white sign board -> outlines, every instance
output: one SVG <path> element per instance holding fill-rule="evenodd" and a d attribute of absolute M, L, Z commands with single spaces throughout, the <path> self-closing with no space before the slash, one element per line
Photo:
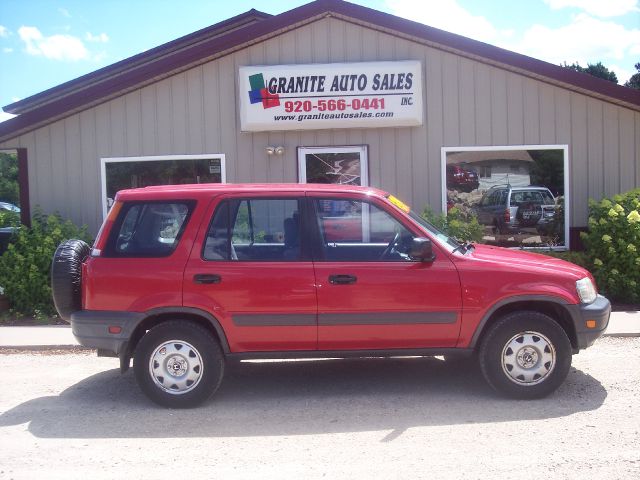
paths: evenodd
<path fill-rule="evenodd" d="M 423 125 L 422 90 L 422 69 L 419 61 L 398 61 L 394 62 L 377 62 L 239 67 L 240 117 L 242 131 L 262 131 L 343 128 L 370 128 L 412 126 Z"/>

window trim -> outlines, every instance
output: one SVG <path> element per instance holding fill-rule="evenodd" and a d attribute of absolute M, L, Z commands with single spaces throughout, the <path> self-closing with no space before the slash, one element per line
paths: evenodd
<path fill-rule="evenodd" d="M 158 161 L 196 160 L 204 160 L 219 159 L 221 167 L 221 184 L 227 183 L 226 174 L 226 161 L 225 154 L 217 153 L 215 154 L 163 155 L 157 156 L 143 156 L 121 157 L 106 157 L 100 158 L 101 203 L 102 207 L 103 221 L 106 219 L 108 211 L 106 185 L 106 163 L 112 163 Z"/>

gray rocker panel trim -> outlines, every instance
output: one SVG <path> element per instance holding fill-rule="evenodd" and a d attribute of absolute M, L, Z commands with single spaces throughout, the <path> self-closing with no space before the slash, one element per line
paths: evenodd
<path fill-rule="evenodd" d="M 318 358 L 356 358 L 379 357 L 395 357 L 418 356 L 427 357 L 444 355 L 454 357 L 459 357 L 463 358 L 473 356 L 473 349 L 467 348 L 414 348 L 410 349 L 350 350 L 311 350 L 289 351 L 256 351 L 232 353 L 226 356 L 230 360 L 263 359 Z"/>
<path fill-rule="evenodd" d="M 316 314 L 233 314 L 232 317 L 233 324 L 237 326 L 254 326 L 258 327 L 267 326 L 316 326 Z"/>
<path fill-rule="evenodd" d="M 360 313 L 336 314 L 319 314 L 318 319 L 319 326 L 366 325 L 390 325 L 413 324 L 455 324 L 459 315 L 455 312 L 398 312 L 370 313 L 358 312 Z"/>
<path fill-rule="evenodd" d="M 360 312 L 356 313 L 327 313 L 317 315 L 317 320 L 315 314 L 232 314 L 233 325 L 246 327 L 287 326 L 316 326 L 316 321 L 319 326 L 375 325 L 427 324 L 452 324 L 456 323 L 458 316 L 456 312 L 392 312 L 378 313 Z"/>

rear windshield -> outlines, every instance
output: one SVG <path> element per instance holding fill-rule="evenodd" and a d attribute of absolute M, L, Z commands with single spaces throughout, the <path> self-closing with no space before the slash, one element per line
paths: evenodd
<path fill-rule="evenodd" d="M 512 192 L 511 197 L 511 204 L 515 206 L 520 205 L 527 203 L 532 203 L 542 205 L 551 205 L 555 203 L 555 200 L 552 195 L 548 191 L 542 190 L 538 190 L 534 191 L 516 191 Z"/>
<path fill-rule="evenodd" d="M 109 256 L 144 257 L 162 257 L 170 255 L 175 249 L 181 236 L 193 207 L 194 202 L 186 201 L 169 201 L 165 202 L 147 202 L 125 203 L 110 234 L 105 254 Z"/>

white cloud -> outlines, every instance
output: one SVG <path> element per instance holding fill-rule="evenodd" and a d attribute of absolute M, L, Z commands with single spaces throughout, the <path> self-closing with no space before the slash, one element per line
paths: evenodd
<path fill-rule="evenodd" d="M 85 36 L 85 39 L 90 42 L 94 42 L 105 43 L 109 41 L 109 38 L 106 33 L 101 33 L 97 35 L 93 35 L 91 32 L 87 32 Z"/>
<path fill-rule="evenodd" d="M 629 57 L 634 58 L 640 56 L 640 29 L 627 28 L 612 19 L 598 18 L 583 12 L 572 16 L 569 23 L 553 28 L 536 23 L 523 31 L 499 30 L 485 17 L 474 15 L 461 6 L 457 0 L 424 0 L 417 2 L 410 0 L 387 0 L 387 4 L 393 14 L 495 45 L 555 64 L 578 62 L 583 65 L 600 62 L 614 71 L 622 84 L 633 73 L 616 66 L 626 64 Z M 573 5 L 596 10 L 601 2 L 607 12 L 623 12 L 635 9 L 638 1 L 614 0 L 600 2 L 599 0 L 544 0 L 553 8 Z"/>
<path fill-rule="evenodd" d="M 9 30 L 5 27 L 2 25 L 0 25 L 0 38 L 4 38 L 8 37 L 9 34 Z"/>
<path fill-rule="evenodd" d="M 612 60 L 623 60 L 628 55 L 637 50 L 640 43 L 640 29 L 627 29 L 621 25 L 609 20 L 597 19 L 583 13 L 575 16 L 570 24 L 555 28 L 537 24 L 526 30 L 519 41 L 511 42 L 503 42 L 500 46 L 537 58 L 558 64 L 565 61 L 569 63 L 578 62 L 584 66 L 588 63 L 596 63 L 601 60 L 606 66 Z"/>
<path fill-rule="evenodd" d="M 10 119 L 15 117 L 16 115 L 4 112 L 5 111 L 0 110 L 0 122 L 3 122 Z"/>
<path fill-rule="evenodd" d="M 94 57 L 92 59 L 92 60 L 97 63 L 101 63 L 102 62 L 109 57 L 108 53 L 104 51 L 102 51 L 92 56 Z"/>
<path fill-rule="evenodd" d="M 3 47 L 2 51 L 4 52 L 2 53 L 11 53 L 13 52 L 13 48 L 7 47 Z"/>
<path fill-rule="evenodd" d="M 50 59 L 76 61 L 90 58 L 90 54 L 81 39 L 67 34 L 62 35 L 58 34 L 46 37 L 35 27 L 23 26 L 18 29 L 18 33 L 21 39 L 25 44 L 27 53 L 31 55 L 40 56 Z"/>
<path fill-rule="evenodd" d="M 387 4 L 393 14 L 437 28 L 485 42 L 496 42 L 499 38 L 514 35 L 512 30 L 499 31 L 486 17 L 474 15 L 458 4 L 457 0 L 424 0 L 420 2 L 413 0 L 387 0 Z"/>
<path fill-rule="evenodd" d="M 58 12 L 62 15 L 67 18 L 71 18 L 72 17 L 70 13 L 67 9 L 60 7 L 59 9 L 58 7 Z"/>
<path fill-rule="evenodd" d="M 605 18 L 624 15 L 628 13 L 640 11 L 638 7 L 638 0 L 543 0 L 549 7 L 555 10 L 570 7 L 576 8 L 584 11 L 592 15 Z"/>
<path fill-rule="evenodd" d="M 618 66 L 619 65 L 608 65 L 607 68 L 615 73 L 619 84 L 623 85 L 627 81 L 628 81 L 635 72 Z"/>

